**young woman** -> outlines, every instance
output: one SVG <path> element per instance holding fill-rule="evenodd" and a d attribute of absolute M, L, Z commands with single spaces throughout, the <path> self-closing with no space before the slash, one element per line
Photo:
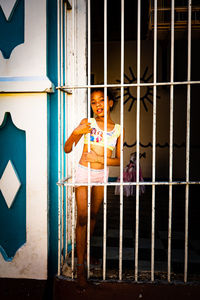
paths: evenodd
<path fill-rule="evenodd" d="M 107 166 L 120 166 L 120 149 L 121 129 L 119 124 L 116 124 L 112 121 L 110 112 L 114 104 L 114 100 L 108 88 L 107 93 L 107 110 L 105 113 L 105 108 L 104 89 L 98 88 L 100 89 L 93 89 L 91 95 L 91 107 L 96 117 L 89 120 L 86 118 L 81 121 L 78 127 L 74 129 L 74 130 L 66 142 L 64 148 L 65 152 L 68 153 L 72 151 L 72 147 L 75 142 L 75 146 L 84 134 L 84 145 L 83 150 L 76 173 L 75 182 L 79 184 L 75 190 L 76 195 L 77 211 L 76 239 L 77 259 L 77 274 L 78 282 L 81 287 L 85 287 L 86 285 L 85 269 L 84 262 L 86 256 L 87 224 L 87 212 L 88 186 L 81 186 L 81 183 L 88 183 L 88 163 L 90 163 L 91 172 L 90 173 L 90 179 L 92 184 L 91 193 L 91 219 L 90 223 L 91 227 L 90 231 L 92 235 L 96 221 L 96 217 L 104 197 L 104 190 L 103 186 L 95 186 L 95 182 L 104 182 L 104 148 L 105 138 L 107 134 Z M 107 114 L 107 130 L 105 133 L 104 128 L 105 114 Z M 90 135 L 90 152 L 88 152 L 88 132 Z M 111 157 L 113 149 L 116 148 L 115 157 Z M 109 169 L 107 167 L 106 172 L 108 178 Z"/>

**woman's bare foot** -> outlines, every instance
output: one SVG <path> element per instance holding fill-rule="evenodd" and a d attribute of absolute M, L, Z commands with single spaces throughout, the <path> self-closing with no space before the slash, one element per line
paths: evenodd
<path fill-rule="evenodd" d="M 91 256 L 90 263 L 93 265 L 100 265 L 100 260 L 98 258 L 94 257 Z"/>
<path fill-rule="evenodd" d="M 90 265 L 100 265 L 100 260 L 98 258 L 91 256 L 90 259 Z M 84 259 L 87 265 L 87 257 L 86 254 Z"/>
<path fill-rule="evenodd" d="M 81 290 L 85 290 L 88 284 L 86 278 L 86 274 L 84 264 L 77 264 L 77 276 L 78 286 Z"/>

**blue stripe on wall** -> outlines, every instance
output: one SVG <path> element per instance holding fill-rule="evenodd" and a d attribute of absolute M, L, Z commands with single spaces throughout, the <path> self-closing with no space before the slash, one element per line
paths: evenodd
<path fill-rule="evenodd" d="M 4 121 L 0 128 L 0 174 L 0 178 L 1 178 L 9 160 L 11 161 L 16 171 L 18 179 L 22 183 L 18 191 L 10 208 L 8 208 L 3 195 L 0 191 L 0 250 L 5 260 L 10 261 L 14 257 L 16 252 L 26 241 L 26 135 L 25 131 L 16 128 L 12 121 L 10 113 L 6 113 L 5 116 Z"/>
<path fill-rule="evenodd" d="M 48 263 L 48 274 L 50 278 L 57 273 L 58 244 L 58 189 L 56 183 L 58 180 L 58 96 L 57 91 L 54 93 L 49 95 L 49 111 L 50 115 L 49 122 L 49 164 L 49 240 Z M 48 77 L 56 87 L 58 83 L 57 72 L 57 0 L 47 0 L 47 44 L 48 50 L 47 55 L 47 75 Z"/>

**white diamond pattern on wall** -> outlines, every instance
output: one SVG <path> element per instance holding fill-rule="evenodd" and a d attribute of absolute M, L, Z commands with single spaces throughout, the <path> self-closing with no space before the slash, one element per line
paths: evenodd
<path fill-rule="evenodd" d="M 3 195 L 8 208 L 10 208 L 14 200 L 21 185 L 21 182 L 19 181 L 17 173 L 13 166 L 12 161 L 11 163 L 10 159 L 4 171 L 0 180 L 0 189 Z"/>

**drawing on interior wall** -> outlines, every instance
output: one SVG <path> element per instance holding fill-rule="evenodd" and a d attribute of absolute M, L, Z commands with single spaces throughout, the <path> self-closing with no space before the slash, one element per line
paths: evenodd
<path fill-rule="evenodd" d="M 140 99 L 146 111 L 147 113 L 148 111 L 147 102 L 148 102 L 153 105 L 152 97 L 153 99 L 153 87 L 151 86 L 145 86 L 140 88 Z M 130 112 L 133 106 L 134 102 L 138 101 L 137 100 L 137 88 L 134 86 L 129 86 L 124 88 L 124 98 L 126 98 L 124 101 L 124 105 L 129 102 L 129 106 L 128 111 Z M 138 82 L 131 67 L 129 67 L 130 75 L 124 74 L 125 79 L 124 83 L 134 83 Z M 149 83 L 151 78 L 152 78 L 153 74 L 148 75 L 148 65 L 140 79 L 141 83 Z M 120 95 L 115 98 L 118 99 L 121 97 Z M 119 80 L 115 80 L 119 83 L 122 82 Z M 160 98 L 158 95 L 155 97 Z M 117 89 L 120 90 L 120 88 Z"/>
<path fill-rule="evenodd" d="M 158 143 L 156 143 L 156 147 L 161 148 L 170 148 L 169 143 L 165 142 L 167 143 L 162 144 Z M 185 148 L 186 146 L 185 142 L 180 143 L 182 144 L 173 143 L 173 147 L 180 148 Z M 128 144 L 127 142 L 124 142 L 124 147 L 127 146 L 125 147 L 131 148 L 136 146 L 137 142 L 136 141 L 132 144 Z M 147 148 L 151 147 L 152 148 L 153 146 L 151 142 L 150 142 L 146 144 L 142 144 L 140 141 L 140 147 Z M 199 146 L 197 145 L 193 145 L 195 146 L 190 146 L 194 148 L 199 148 Z"/>

